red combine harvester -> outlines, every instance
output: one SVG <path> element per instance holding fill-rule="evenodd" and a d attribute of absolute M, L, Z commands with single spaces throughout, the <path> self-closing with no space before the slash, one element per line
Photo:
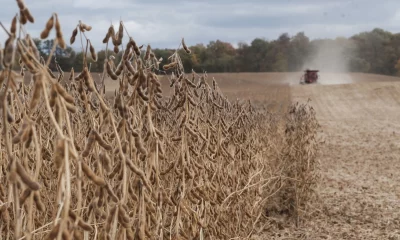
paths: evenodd
<path fill-rule="evenodd" d="M 308 70 L 305 70 L 303 75 L 302 76 L 300 80 L 300 84 L 309 84 L 316 83 L 318 79 L 319 76 L 318 75 L 319 70 L 312 70 L 306 69 Z"/>

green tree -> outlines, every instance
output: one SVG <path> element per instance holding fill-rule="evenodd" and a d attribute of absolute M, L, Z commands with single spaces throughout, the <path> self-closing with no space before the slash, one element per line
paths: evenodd
<path fill-rule="evenodd" d="M 257 38 L 252 41 L 249 49 L 249 53 L 247 61 L 250 66 L 248 66 L 250 72 L 262 72 L 268 70 L 269 61 L 268 60 L 267 54 L 270 49 L 269 50 L 270 45 L 269 42 L 264 39 L 258 38 Z"/>
<path fill-rule="evenodd" d="M 351 39 L 357 43 L 357 51 L 356 56 L 368 62 L 370 66 L 369 72 L 381 74 L 386 74 L 391 75 L 396 73 L 395 65 L 397 60 L 397 55 L 395 51 L 395 46 L 392 45 L 391 40 L 393 39 L 393 35 L 391 33 L 378 28 L 376 28 L 369 32 L 363 32 L 352 37 Z"/>
<path fill-rule="evenodd" d="M 287 71 L 288 67 L 288 63 L 287 58 L 283 52 L 278 52 L 278 54 L 276 56 L 276 60 L 272 67 L 273 67 L 273 70 L 277 72 L 283 72 Z"/>
<path fill-rule="evenodd" d="M 211 41 L 207 46 L 205 57 L 206 59 L 202 66 L 206 71 L 211 72 L 231 72 L 235 71 L 235 67 L 234 67 L 236 51 L 230 43 L 224 42 L 218 40 L 216 41 Z"/>

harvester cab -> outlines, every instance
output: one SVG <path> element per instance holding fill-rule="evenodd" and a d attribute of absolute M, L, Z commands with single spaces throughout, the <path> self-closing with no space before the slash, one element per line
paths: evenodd
<path fill-rule="evenodd" d="M 318 74 L 319 70 L 312 70 L 306 69 L 308 70 L 305 70 L 303 75 L 302 76 L 300 80 L 300 84 L 309 84 L 316 83 L 318 79 L 319 75 Z"/>

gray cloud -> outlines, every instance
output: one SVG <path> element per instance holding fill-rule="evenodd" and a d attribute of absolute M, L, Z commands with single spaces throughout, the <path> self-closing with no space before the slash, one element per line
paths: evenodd
<path fill-rule="evenodd" d="M 47 20 L 53 12 L 58 12 L 65 38 L 68 42 L 72 31 L 80 19 L 94 28 L 86 35 L 91 39 L 97 50 L 104 49 L 106 45 L 101 42 L 111 22 L 116 26 L 121 18 L 124 22 L 130 35 L 140 44 L 150 44 L 154 47 L 169 47 L 174 48 L 178 46 L 181 38 L 185 37 L 186 42 L 190 45 L 201 43 L 207 44 L 209 41 L 218 39 L 236 44 L 241 41 L 250 41 L 257 37 L 264 37 L 268 39 L 275 39 L 282 33 L 286 32 L 292 35 L 302 31 L 311 38 L 334 38 L 338 36 L 348 37 L 361 31 L 368 31 L 378 27 L 394 32 L 400 32 L 400 1 L 391 0 L 381 1 L 377 4 L 376 0 L 285 0 L 250 0 L 246 1 L 228 0 L 201 1 L 161 0 L 134 1 L 124 0 L 72 0 L 68 1 L 54 0 L 37 0 L 33 1 L 25 1 L 35 18 L 35 24 L 27 24 L 27 30 L 34 36 L 39 36 Z M 10 1 L 0 9 L 0 21 L 8 27 L 12 18 L 18 11 L 15 1 Z M 6 36 L 4 32 L 0 31 L 0 42 L 4 43 Z M 78 41 L 72 46 L 79 49 Z"/>

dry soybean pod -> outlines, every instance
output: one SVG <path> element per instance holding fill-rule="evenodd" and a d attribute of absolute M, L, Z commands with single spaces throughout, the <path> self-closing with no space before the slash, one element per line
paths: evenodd
<path fill-rule="evenodd" d="M 108 193 L 111 197 L 114 202 L 118 202 L 119 201 L 118 197 L 117 197 L 112 189 L 110 184 L 108 183 L 106 183 L 106 189 Z"/>
<path fill-rule="evenodd" d="M 149 97 L 145 94 L 141 87 L 138 87 L 137 90 L 138 94 L 141 98 L 142 100 L 146 102 L 149 101 Z"/>
<path fill-rule="evenodd" d="M 50 32 L 54 25 L 54 16 L 52 15 L 46 23 L 45 29 L 41 32 L 40 37 L 42 39 L 44 39 L 48 37 Z"/>
<path fill-rule="evenodd" d="M 66 107 L 69 112 L 72 113 L 76 113 L 77 111 L 77 110 L 76 106 L 67 102 L 65 102 Z"/>
<path fill-rule="evenodd" d="M 23 9 L 20 9 L 20 20 L 19 18 L 20 23 L 24 25 L 26 24 L 28 20 L 26 15 L 24 14 Z"/>
<path fill-rule="evenodd" d="M 14 51 L 14 45 L 13 45 L 15 38 L 12 34 L 7 40 L 5 44 L 5 47 L 3 51 L 3 63 L 4 67 L 9 67 L 11 64 L 12 59 L 12 55 Z"/>
<path fill-rule="evenodd" d="M 50 92 L 50 106 L 53 107 L 54 107 L 55 103 L 56 103 L 56 99 L 58 95 L 56 87 L 56 84 L 52 84 L 52 86 Z"/>
<path fill-rule="evenodd" d="M 92 77 L 91 72 L 90 74 L 87 67 L 85 67 L 84 72 L 84 73 L 83 77 L 85 81 L 84 81 L 87 88 L 89 92 L 94 92 L 95 90 L 94 81 Z"/>
<path fill-rule="evenodd" d="M 17 161 L 16 162 L 16 171 L 20 178 L 21 178 L 22 182 L 24 182 L 30 189 L 34 191 L 38 191 L 40 188 L 40 184 L 37 182 L 33 181 L 26 171 L 24 167 Z"/>
<path fill-rule="evenodd" d="M 39 100 L 43 85 L 42 84 L 43 78 L 43 74 L 41 73 L 37 73 L 33 76 L 34 82 L 34 90 L 30 104 L 30 107 L 31 111 L 35 108 L 39 101 Z"/>
<path fill-rule="evenodd" d="M 130 73 L 133 75 L 135 75 L 136 72 L 133 67 L 132 63 L 128 60 L 124 60 L 125 64 L 125 65 Z"/>
<path fill-rule="evenodd" d="M 82 167 L 82 169 L 86 176 L 97 185 L 101 187 L 107 186 L 106 185 L 106 183 L 104 179 L 96 175 L 90 168 L 86 163 L 82 162 L 81 161 Z"/>
<path fill-rule="evenodd" d="M 127 158 L 126 157 L 126 162 L 128 166 L 131 170 L 132 171 L 136 174 L 140 176 L 140 177 L 143 181 L 144 185 L 149 189 L 151 189 L 151 186 L 148 181 L 146 177 L 146 176 L 142 170 L 137 167 Z"/>
<path fill-rule="evenodd" d="M 106 142 L 103 138 L 97 131 L 93 131 L 97 141 L 101 147 L 103 147 L 105 150 L 109 151 L 113 150 L 112 149 L 111 145 Z"/>
<path fill-rule="evenodd" d="M 54 14 L 55 18 L 55 23 L 56 35 L 57 41 L 60 47 L 60 48 L 64 49 L 66 48 L 66 44 L 63 38 L 63 35 L 61 30 L 61 26 L 58 19 L 58 14 L 56 13 Z"/>
<path fill-rule="evenodd" d="M 63 97 L 65 101 L 71 104 L 74 104 L 74 97 L 69 94 L 59 83 L 55 83 L 55 86 L 58 93 Z"/>
<path fill-rule="evenodd" d="M 89 31 L 93 28 L 91 26 L 87 25 L 86 24 L 81 22 L 80 20 L 79 22 L 79 27 L 81 32 Z"/>
<path fill-rule="evenodd" d="M 185 42 L 183 37 L 182 39 L 182 45 L 187 54 L 190 54 L 191 52 L 191 50 L 187 47 Z"/>
<path fill-rule="evenodd" d="M 107 43 L 109 41 L 110 35 L 110 31 L 108 31 L 105 37 L 102 42 L 105 43 Z"/>
<path fill-rule="evenodd" d="M 31 195 L 32 191 L 30 188 L 26 188 L 21 195 L 19 199 L 20 203 L 20 205 L 23 205 L 26 199 Z"/>
<path fill-rule="evenodd" d="M 84 235 L 80 230 L 79 232 L 76 228 L 73 233 L 73 239 L 76 240 L 84 240 Z"/>
<path fill-rule="evenodd" d="M 91 56 L 94 62 L 97 62 L 97 55 L 95 50 L 91 42 L 92 41 L 89 41 L 90 47 L 89 46 L 90 50 Z"/>
<path fill-rule="evenodd" d="M 150 44 L 148 44 L 146 50 L 144 60 L 146 61 L 150 59 L 151 48 Z"/>
<path fill-rule="evenodd" d="M 104 227 L 107 233 L 108 232 L 110 231 L 112 226 L 111 225 L 112 222 L 114 218 L 115 212 L 116 214 L 117 206 L 115 205 L 110 208 L 109 213 L 106 220 L 105 227 Z"/>
<path fill-rule="evenodd" d="M 113 49 L 114 53 L 118 54 L 119 52 L 119 48 L 116 44 L 116 47 L 115 45 Z"/>
<path fill-rule="evenodd" d="M 54 156 L 54 162 L 55 164 L 58 169 L 62 167 L 64 160 L 65 144 L 65 140 L 63 139 L 58 139 L 56 143 L 56 146 Z"/>
<path fill-rule="evenodd" d="M 77 219 L 78 226 L 82 228 L 85 231 L 89 231 L 89 232 L 93 230 L 93 228 L 81 218 L 74 213 L 76 212 L 74 212 L 70 209 L 68 214 L 70 218 L 74 221 L 76 221 Z"/>
<path fill-rule="evenodd" d="M 111 78 L 113 80 L 117 80 L 118 78 L 118 77 L 112 69 L 111 67 L 111 63 L 109 62 L 108 61 L 106 67 L 107 73 Z"/>
<path fill-rule="evenodd" d="M 78 33 L 78 27 L 77 27 L 73 30 L 70 40 L 70 44 L 72 45 L 75 41 L 76 37 Z"/>
<path fill-rule="evenodd" d="M 163 68 L 164 70 L 168 70 L 174 68 L 177 64 L 177 62 L 172 62 L 172 63 L 164 65 Z"/>
<path fill-rule="evenodd" d="M 141 55 L 140 49 L 138 47 L 136 43 L 133 39 L 134 38 L 130 38 L 130 40 L 132 43 L 132 45 L 136 55 L 139 56 Z"/>
<path fill-rule="evenodd" d="M 34 19 L 30 12 L 28 8 L 25 8 L 21 11 L 22 13 L 26 18 L 29 22 L 34 23 Z"/>
<path fill-rule="evenodd" d="M 17 4 L 20 10 L 22 10 L 26 8 L 23 0 L 16 0 L 17 2 Z"/>
<path fill-rule="evenodd" d="M 118 33 L 118 36 L 119 46 L 122 42 L 123 34 L 123 29 L 124 31 L 123 27 L 123 23 L 124 22 L 120 21 Z"/>
<path fill-rule="evenodd" d="M 120 62 L 121 63 L 119 63 L 115 72 L 116 75 L 118 76 L 122 73 L 124 65 L 123 60 L 122 58 Z"/>
<path fill-rule="evenodd" d="M 47 235 L 46 234 L 45 240 L 52 240 L 57 238 L 58 233 L 60 230 L 60 222 L 56 224 Z"/>
<path fill-rule="evenodd" d="M 18 131 L 17 135 L 16 135 L 12 138 L 12 142 L 13 144 L 17 144 L 17 143 L 21 142 L 22 136 L 28 133 L 25 133 L 28 129 L 30 127 L 28 123 L 25 121 L 22 125 L 20 131 Z"/>
<path fill-rule="evenodd" d="M 46 208 L 44 204 L 41 200 L 39 193 L 36 190 L 34 193 L 34 201 L 36 205 L 36 206 L 40 212 L 44 212 Z"/>
<path fill-rule="evenodd" d="M 100 161 L 101 161 L 104 168 L 107 172 L 110 172 L 112 169 L 111 164 L 111 160 L 109 156 L 106 152 L 101 152 L 99 155 Z"/>
<path fill-rule="evenodd" d="M 17 15 L 12 19 L 11 28 L 10 26 L 10 31 L 12 35 L 16 35 L 17 25 Z"/>

